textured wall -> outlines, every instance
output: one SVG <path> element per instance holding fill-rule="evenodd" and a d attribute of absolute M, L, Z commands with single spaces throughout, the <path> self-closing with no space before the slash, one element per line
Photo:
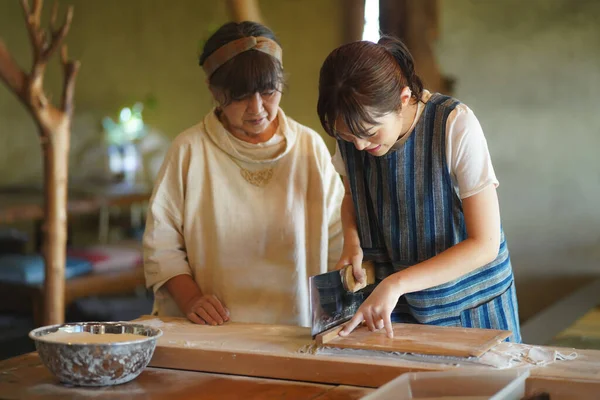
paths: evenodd
<path fill-rule="evenodd" d="M 584 283 L 589 275 L 600 276 L 600 164 L 597 153 L 600 148 L 600 115 L 597 97 L 600 89 L 600 2 L 592 0 L 504 0 L 500 1 L 468 0 L 442 0 L 440 39 L 438 45 L 439 61 L 445 73 L 457 79 L 455 95 L 474 109 L 484 128 L 500 183 L 499 191 L 503 221 L 512 254 L 523 318 L 527 317 Z"/>
<path fill-rule="evenodd" d="M 597 207 L 600 196 L 600 164 L 595 156 L 600 144 L 600 116 L 597 97 L 600 88 L 600 3 L 596 0 L 441 0 L 441 30 L 437 48 L 441 70 L 457 79 L 455 95 L 474 109 L 484 128 L 501 185 L 499 189 L 503 220 L 513 258 L 522 315 L 526 318 L 585 282 L 590 275 L 598 275 L 600 260 L 600 214 Z M 143 114 L 150 125 L 172 137 L 201 118 L 211 105 L 203 75 L 196 62 L 198 44 L 211 24 L 222 24 L 227 18 L 221 1 L 169 0 L 80 0 L 68 2 L 75 5 L 75 17 L 69 39 L 70 53 L 83 61 L 77 85 L 72 157 L 73 175 L 81 174 L 94 165 L 80 155 L 97 144 L 100 133 L 99 119 L 151 94 L 157 98 L 157 107 Z M 321 61 L 341 40 L 339 0 L 261 0 L 261 8 L 267 23 L 277 32 L 284 46 L 284 64 L 290 76 L 289 89 L 282 103 L 288 114 L 320 131 L 316 113 L 317 79 Z M 19 102 L 0 84 L 0 184 L 38 180 L 41 165 L 35 127 Z M 18 1 L 0 0 L 0 35 L 22 65 L 30 65 L 30 50 Z M 49 72 L 47 89 L 60 96 L 60 77 L 55 62 Z"/>
<path fill-rule="evenodd" d="M 144 111 L 144 118 L 152 127 L 171 137 L 198 121 L 213 106 L 204 82 L 205 76 L 197 63 L 198 46 L 208 30 L 228 21 L 223 1 L 209 0 L 91 0 L 64 0 L 61 5 L 74 4 L 75 14 L 71 31 L 67 39 L 70 54 L 82 62 L 76 90 L 76 111 L 72 136 L 71 168 L 73 176 L 82 175 L 95 166 L 84 156 L 96 146 L 101 136 L 100 119 L 108 114 L 116 119 L 118 110 L 150 95 L 157 99 L 156 108 Z M 318 71 L 322 62 L 330 50 L 339 44 L 341 33 L 338 0 L 262 0 L 260 4 L 265 21 L 279 37 L 284 49 L 284 65 L 289 76 L 289 89 L 282 104 L 288 115 L 316 129 L 319 125 L 316 109 Z M 41 172 L 41 158 L 34 124 L 22 106 L 4 85 L 0 86 L 0 184 L 39 181 Z M 19 63 L 29 68 L 31 60 L 28 38 L 18 1 L 2 0 L 0 4 L 0 35 Z M 48 71 L 46 88 L 58 100 L 61 92 L 61 77 L 56 57 Z M 47 3 L 45 11 L 49 11 L 52 2 Z"/>

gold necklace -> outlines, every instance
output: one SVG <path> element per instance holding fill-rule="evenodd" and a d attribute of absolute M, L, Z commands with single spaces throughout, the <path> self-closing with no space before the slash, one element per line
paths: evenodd
<path fill-rule="evenodd" d="M 253 185 L 259 187 L 263 187 L 267 185 L 270 181 L 273 175 L 273 167 L 270 167 L 256 171 L 252 171 L 247 169 L 243 167 L 231 156 L 226 152 L 225 152 L 240 169 L 240 173 L 243 178 L 248 182 Z"/>
<path fill-rule="evenodd" d="M 255 186 L 260 187 L 265 187 L 269 183 L 272 178 L 273 174 L 273 167 L 270 167 L 256 171 L 252 171 L 246 168 L 239 164 L 237 160 L 226 151 L 223 152 L 237 165 L 240 170 L 240 174 L 246 181 Z M 217 117 L 225 129 L 225 125 L 221 120 L 221 112 L 217 109 L 215 113 Z"/>

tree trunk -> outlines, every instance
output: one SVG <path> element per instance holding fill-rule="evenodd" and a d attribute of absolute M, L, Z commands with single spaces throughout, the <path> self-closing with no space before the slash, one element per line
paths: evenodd
<path fill-rule="evenodd" d="M 66 260 L 67 225 L 68 156 L 70 144 L 69 125 L 69 118 L 63 118 L 60 124 L 56 127 L 50 136 L 44 131 L 41 136 L 49 139 L 42 142 L 42 148 L 44 156 L 44 165 L 45 219 L 43 229 L 45 239 L 43 247 L 46 277 L 44 295 L 44 325 L 60 324 L 64 321 L 65 272 Z"/>
<path fill-rule="evenodd" d="M 51 325 L 64 323 L 67 214 L 68 161 L 70 142 L 70 128 L 74 105 L 74 94 L 75 82 L 79 67 L 79 61 L 68 61 L 67 45 L 61 45 L 69 30 L 73 15 L 73 6 L 68 7 L 64 23 L 61 27 L 55 28 L 59 3 L 54 3 L 50 18 L 50 31 L 43 29 L 40 23 L 43 4 L 43 0 L 34 0 L 32 4 L 27 0 L 20 0 L 23 10 L 33 52 L 33 64 L 28 75 L 20 68 L 0 39 L 0 78 L 28 109 L 32 115 L 38 127 L 44 160 L 44 197 L 43 252 L 45 263 L 44 308 L 43 324 Z M 43 83 L 46 67 L 49 59 L 59 47 L 61 50 L 60 55 L 64 78 L 60 107 L 56 107 L 51 104 L 44 92 Z"/>

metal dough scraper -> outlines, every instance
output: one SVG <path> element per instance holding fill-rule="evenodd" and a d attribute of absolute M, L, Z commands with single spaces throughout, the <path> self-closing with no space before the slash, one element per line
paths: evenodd
<path fill-rule="evenodd" d="M 375 283 L 375 271 L 373 262 L 368 261 L 361 264 L 366 276 L 366 282 L 360 283 L 355 281 L 351 264 L 341 269 L 310 277 L 309 286 L 311 321 L 311 334 L 313 338 L 318 334 L 347 321 L 354 315 L 366 297 L 365 292 L 361 290 Z"/>

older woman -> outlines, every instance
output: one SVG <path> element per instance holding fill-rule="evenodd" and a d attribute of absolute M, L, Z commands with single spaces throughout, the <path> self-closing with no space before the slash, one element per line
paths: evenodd
<path fill-rule="evenodd" d="M 217 325 L 229 321 L 309 326 L 308 277 L 332 269 L 341 254 L 342 236 L 339 208 L 345 190 L 330 161 L 330 155 L 322 139 L 317 133 L 286 116 L 279 106 L 284 80 L 281 49 L 271 30 L 257 23 L 244 22 L 224 24 L 207 42 L 199 61 L 207 76 L 208 87 L 218 105 L 198 123 L 177 136 L 169 150 L 157 179 L 149 207 L 144 242 L 145 280 L 155 293 L 154 315 L 185 316 L 195 323 Z"/>

